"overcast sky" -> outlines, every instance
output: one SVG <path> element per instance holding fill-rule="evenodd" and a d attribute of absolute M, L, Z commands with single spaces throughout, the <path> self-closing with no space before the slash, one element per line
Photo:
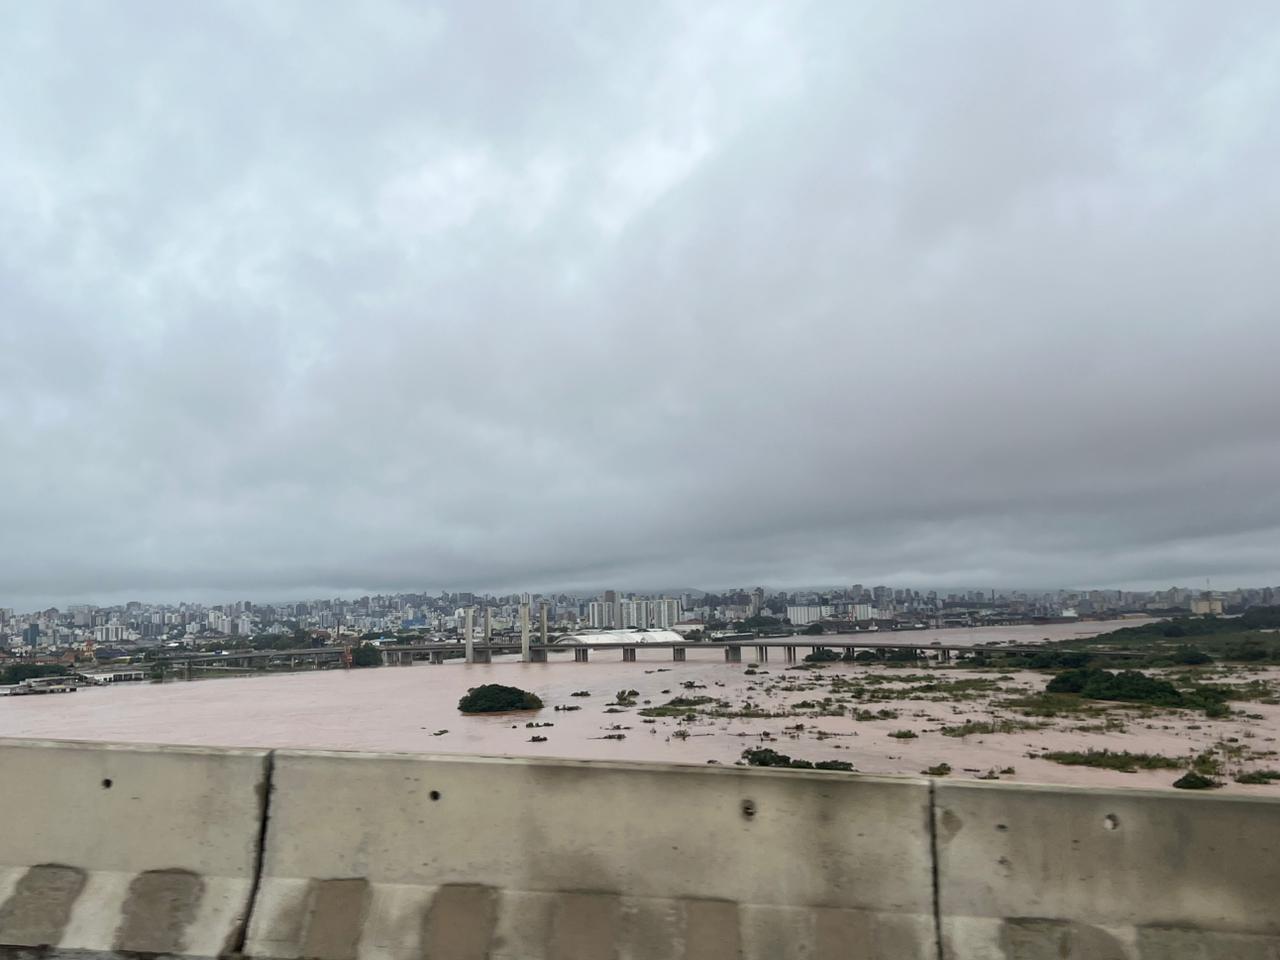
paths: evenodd
<path fill-rule="evenodd" d="M 849 584 L 1079 586 L 1280 584 L 1280 9 L 1273 3 L 515 3 L 131 2 L 6 4 L 0 36 L 0 606 L 107 598 L 287 597 L 370 590 Z"/>

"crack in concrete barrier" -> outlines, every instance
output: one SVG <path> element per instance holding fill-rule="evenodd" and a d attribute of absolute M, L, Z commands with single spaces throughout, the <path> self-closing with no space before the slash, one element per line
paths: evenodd
<path fill-rule="evenodd" d="M 930 779 L 928 786 L 928 816 L 929 852 L 931 871 L 932 897 L 932 910 L 934 923 L 935 941 L 937 960 L 945 960 L 944 955 L 942 920 L 940 901 L 940 870 L 937 831 L 937 796 L 936 783 Z"/>
<path fill-rule="evenodd" d="M 234 933 L 234 938 L 224 956 L 243 956 L 264 872 L 264 864 L 271 810 L 272 796 L 274 789 L 275 750 L 268 750 L 264 758 L 263 776 L 259 786 L 259 824 L 254 854 L 253 870 L 243 918 Z"/>

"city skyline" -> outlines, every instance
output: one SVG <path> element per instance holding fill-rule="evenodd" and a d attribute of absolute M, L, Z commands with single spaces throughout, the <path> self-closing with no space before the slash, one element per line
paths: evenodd
<path fill-rule="evenodd" d="M 338 644 L 340 638 L 442 640 L 480 624 L 484 634 L 511 632 L 536 614 L 543 636 L 642 631 L 715 639 L 746 631 L 842 628 L 888 631 L 1043 623 L 1140 616 L 1240 614 L 1255 608 L 1273 608 L 1280 597 L 1280 588 L 1242 588 L 1217 592 L 1180 587 L 1155 592 L 1110 590 L 1035 592 L 976 590 L 947 593 L 861 582 L 829 590 L 777 591 L 758 586 L 721 592 L 683 591 L 657 595 L 609 589 L 592 596 L 535 593 L 417 592 L 257 603 L 245 599 L 223 604 L 130 602 L 110 607 L 81 603 L 29 613 L 0 607 L 0 655 L 24 657 L 60 655 L 121 657 L 164 647 L 218 647 L 228 644 L 310 646 L 313 640 Z"/>
<path fill-rule="evenodd" d="M 0 599 L 0 624 L 6 612 L 13 617 L 33 616 L 53 608 L 64 614 L 80 609 L 97 610 L 119 610 L 130 606 L 148 609 L 213 609 L 250 606 L 265 608 L 336 603 L 350 605 L 373 600 L 392 601 L 407 597 L 423 597 L 434 601 L 459 596 L 476 598 L 473 602 L 516 602 L 518 598 L 529 597 L 544 600 L 568 599 L 585 605 L 595 601 L 662 600 L 749 595 L 757 590 L 769 597 L 844 595 L 860 591 L 869 597 L 882 591 L 942 600 L 1049 600 L 1104 595 L 1110 597 L 1152 597 L 1174 591 L 1189 597 L 1206 593 L 1218 596 L 1271 593 L 1280 598 L 1280 585 L 1250 584 L 1174 583 L 1152 588 L 1100 587 L 1064 587 L 956 586 L 918 587 L 869 581 L 864 584 L 740 585 L 713 588 L 677 587 L 658 589 L 549 589 L 457 590 L 441 589 L 377 590 L 300 594 L 289 597 L 253 597 L 244 592 L 219 598 L 176 594 L 165 598 L 137 596 L 107 601 L 84 598 L 25 607 Z"/>
<path fill-rule="evenodd" d="M 0 595 L 0 611 L 9 610 L 19 613 L 33 613 L 52 608 L 67 610 L 80 605 L 111 610 L 134 602 L 153 607 L 188 606 L 215 607 L 247 602 L 265 606 L 330 601 L 351 602 L 368 597 L 413 595 L 436 596 L 466 593 L 493 598 L 529 595 L 544 597 L 564 596 L 582 600 L 598 599 L 611 592 L 628 597 L 653 598 L 679 597 L 683 595 L 721 595 L 762 586 L 769 594 L 828 593 L 849 590 L 849 583 L 795 583 L 791 584 L 735 584 L 711 587 L 677 586 L 645 588 L 520 587 L 477 589 L 416 587 L 389 589 L 304 590 L 286 595 L 253 591 L 178 591 L 156 594 L 137 592 L 115 596 L 42 597 L 28 604 Z M 1005 598 L 1016 595 L 1035 596 L 1082 595 L 1090 593 L 1151 594 L 1175 589 L 1193 592 L 1207 591 L 1218 593 L 1280 589 L 1280 578 L 1274 583 L 1260 581 L 1249 583 L 1216 583 L 1210 578 L 1195 582 L 1109 586 L 1064 586 L 1048 587 L 1017 585 L 929 584 L 922 585 L 865 578 L 868 589 L 875 585 L 941 596 L 994 593 Z"/>

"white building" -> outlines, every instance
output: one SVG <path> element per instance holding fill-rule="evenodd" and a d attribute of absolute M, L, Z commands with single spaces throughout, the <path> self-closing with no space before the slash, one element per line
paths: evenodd
<path fill-rule="evenodd" d="M 686 639 L 674 631 L 662 630 L 628 631 L 623 629 L 607 631 L 569 635 L 562 638 L 561 644 L 625 644 L 682 643 Z"/>
<path fill-rule="evenodd" d="M 606 601 L 590 601 L 588 605 L 588 624 L 595 629 L 607 629 L 615 626 L 613 615 L 613 603 Z"/>
<path fill-rule="evenodd" d="M 826 604 L 803 604 L 801 605 L 788 605 L 786 609 L 786 615 L 791 624 L 797 626 L 807 625 L 832 616 L 834 610 L 833 606 Z"/>
<path fill-rule="evenodd" d="M 652 603 L 648 600 L 623 600 L 618 602 L 619 616 L 619 621 L 616 625 L 623 628 L 638 629 L 646 629 L 652 625 Z"/>
<path fill-rule="evenodd" d="M 108 624 L 94 628 L 94 637 L 95 645 L 102 646 L 108 646 L 120 643 L 124 640 L 125 626 L 118 624 Z"/>
<path fill-rule="evenodd" d="M 682 619 L 682 607 L 679 600 L 667 598 L 663 598 L 653 602 L 653 612 L 651 626 L 666 630 L 671 628 Z"/>

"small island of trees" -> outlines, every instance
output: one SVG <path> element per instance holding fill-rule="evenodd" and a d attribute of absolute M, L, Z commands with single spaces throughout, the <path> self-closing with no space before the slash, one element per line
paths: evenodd
<path fill-rule="evenodd" d="M 472 689 L 459 700 L 458 709 L 464 713 L 484 713 L 542 709 L 544 705 L 541 699 L 534 694 L 515 687 L 498 684 L 485 684 Z"/>

